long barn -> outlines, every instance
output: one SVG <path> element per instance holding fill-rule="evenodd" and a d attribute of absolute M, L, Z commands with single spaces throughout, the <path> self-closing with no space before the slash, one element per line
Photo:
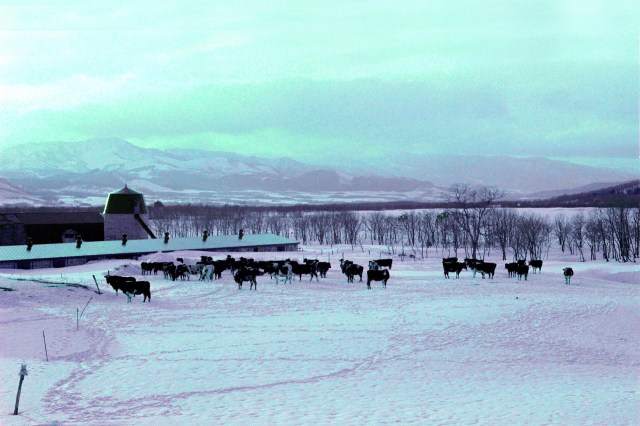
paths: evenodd
<path fill-rule="evenodd" d="M 158 252 L 168 252 L 188 250 L 214 252 L 274 252 L 297 251 L 299 242 L 273 234 L 246 234 L 240 239 L 238 235 L 212 236 L 206 238 L 177 238 L 165 240 L 161 239 L 149 239 L 121 241 L 106 241 L 82 242 L 78 248 L 78 243 L 43 244 L 6 246 L 0 246 L 0 269 L 37 269 L 80 265 L 91 261 L 109 259 L 131 259 Z"/>

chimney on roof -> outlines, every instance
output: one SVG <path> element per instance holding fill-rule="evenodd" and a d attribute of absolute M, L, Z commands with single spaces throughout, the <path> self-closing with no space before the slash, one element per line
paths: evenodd
<path fill-rule="evenodd" d="M 203 234 L 203 238 L 202 241 L 205 242 L 207 241 L 208 236 L 208 232 L 206 229 Z"/>
<path fill-rule="evenodd" d="M 26 240 L 27 247 L 27 251 L 31 251 L 32 245 L 33 247 L 33 242 L 31 237 L 28 237 Z"/>
<path fill-rule="evenodd" d="M 168 244 L 169 240 L 169 232 L 165 232 L 164 237 L 164 243 L 167 244 Z"/>
<path fill-rule="evenodd" d="M 76 237 L 76 248 L 81 248 L 82 242 L 82 237 L 79 233 Z"/>
<path fill-rule="evenodd" d="M 127 234 L 125 233 L 123 234 L 122 235 L 122 245 L 125 246 L 127 242 Z"/>

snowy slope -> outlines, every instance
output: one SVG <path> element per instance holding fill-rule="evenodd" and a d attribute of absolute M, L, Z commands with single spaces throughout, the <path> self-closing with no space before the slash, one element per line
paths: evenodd
<path fill-rule="evenodd" d="M 5 205 L 28 204 L 38 204 L 43 201 L 36 197 L 35 197 L 16 187 L 11 184 L 5 179 L 0 179 L 0 206 Z"/>
<path fill-rule="evenodd" d="M 443 280 L 439 255 L 432 251 L 432 259 L 401 262 L 395 259 L 387 289 L 375 282 L 371 291 L 362 283 L 346 284 L 336 261 L 343 255 L 361 264 L 380 255 L 380 247 L 364 247 L 372 253 L 335 246 L 327 279 L 278 284 L 265 277 L 258 277 L 258 291 L 238 290 L 228 271 L 217 282 L 169 282 L 158 276 L 145 276 L 152 284 L 152 302 L 145 305 L 138 296 L 130 304 L 102 284 L 103 295 L 95 295 L 92 273 L 104 284 L 100 274 L 121 265 L 123 261 L 108 261 L 60 270 L 20 271 L 0 276 L 0 286 L 14 289 L 0 294 L 0 384 L 1 424 L 361 424 L 365 423 L 440 424 L 640 424 L 638 377 L 640 366 L 640 298 L 637 287 L 640 277 L 638 266 L 599 262 L 580 264 L 568 256 L 546 260 L 541 275 L 530 275 L 527 282 L 508 278 L 500 267 L 494 280 L 481 280 L 464 271 L 460 280 Z M 11 416 L 20 362 L 27 362 L 30 374 L 24 381 L 20 416 Z M 17 281 L 31 276 L 52 281 L 83 283 L 87 288 Z M 327 247 L 309 247 L 293 256 L 328 258 Z M 570 286 L 565 285 L 560 269 L 569 263 L 577 271 Z M 82 308 L 93 297 L 76 330 L 76 308 Z M 44 361 L 42 330 L 47 338 L 49 361 Z M 171 253 L 162 257 L 196 257 L 200 253 Z M 291 254 L 258 253 L 255 258 L 283 257 Z M 134 275 L 140 268 L 135 264 L 121 272 Z"/>

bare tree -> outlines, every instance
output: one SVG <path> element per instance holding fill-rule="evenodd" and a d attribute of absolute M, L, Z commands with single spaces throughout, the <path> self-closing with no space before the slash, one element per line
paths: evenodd
<path fill-rule="evenodd" d="M 543 218 L 532 214 L 530 215 L 524 215 L 519 219 L 523 222 L 519 232 L 523 235 L 527 250 L 531 259 L 541 259 L 544 249 L 548 247 L 550 243 L 551 225 Z"/>
<path fill-rule="evenodd" d="M 360 219 L 359 215 L 353 212 L 341 212 L 339 216 L 346 242 L 352 245 L 352 249 L 357 245 L 359 240 L 358 237 L 361 229 L 362 223 Z"/>
<path fill-rule="evenodd" d="M 583 251 L 584 241 L 584 226 L 585 220 L 583 214 L 579 214 L 574 216 L 570 222 L 571 228 L 571 239 L 573 246 L 577 249 L 580 256 L 580 261 L 584 262 L 585 260 Z"/>
<path fill-rule="evenodd" d="M 503 260 L 507 261 L 507 248 L 517 224 L 518 216 L 516 212 L 509 209 L 501 208 L 493 211 L 489 218 L 490 224 L 490 228 L 494 237 L 502 252 Z"/>
<path fill-rule="evenodd" d="M 410 212 L 405 212 L 397 218 L 400 227 L 407 239 L 407 243 L 410 247 L 415 248 L 416 244 L 416 238 L 418 234 L 419 228 L 420 219 L 418 214 L 412 211 Z"/>
<path fill-rule="evenodd" d="M 557 238 L 562 251 L 564 254 L 566 242 L 569 237 L 570 232 L 571 228 L 569 223 L 567 219 L 562 215 L 557 215 L 554 220 L 554 233 Z"/>
<path fill-rule="evenodd" d="M 366 222 L 370 232 L 372 244 L 377 241 L 377 244 L 382 245 L 384 244 L 385 228 L 385 215 L 379 212 L 372 212 L 368 217 Z"/>
<path fill-rule="evenodd" d="M 457 208 L 451 210 L 454 219 L 458 227 L 463 230 L 469 244 L 470 244 L 472 257 L 475 258 L 477 253 L 481 238 L 487 231 L 487 214 L 492 209 L 494 201 L 504 196 L 503 192 L 493 187 L 483 187 L 479 189 L 475 189 L 467 184 L 455 184 L 450 188 L 448 196 L 448 201 L 456 204 Z"/>
<path fill-rule="evenodd" d="M 436 240 L 436 212 L 432 211 L 424 211 L 419 218 L 419 227 L 418 238 L 420 245 L 420 253 L 422 258 L 428 257 L 428 248 L 435 244 Z"/>

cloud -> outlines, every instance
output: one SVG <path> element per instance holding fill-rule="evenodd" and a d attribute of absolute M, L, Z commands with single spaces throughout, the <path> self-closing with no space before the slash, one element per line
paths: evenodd
<path fill-rule="evenodd" d="M 138 3 L 110 5 L 90 4 L 72 9 L 52 0 L 34 8 L 12 6 L 7 9 L 10 20 L 0 20 L 10 31 L 0 32 L 0 100 L 8 111 L 0 119 L 0 144 L 85 139 L 102 136 L 115 136 L 153 146 L 197 146 L 301 156 L 351 152 L 386 155 L 400 151 L 565 156 L 629 155 L 637 152 L 638 131 L 637 120 L 637 31 L 638 5 L 627 1 L 608 6 L 599 1 L 509 3 L 491 0 L 480 6 L 445 1 L 355 2 L 333 1 L 316 4 L 246 0 L 229 4 L 159 1 L 152 9 Z"/>

